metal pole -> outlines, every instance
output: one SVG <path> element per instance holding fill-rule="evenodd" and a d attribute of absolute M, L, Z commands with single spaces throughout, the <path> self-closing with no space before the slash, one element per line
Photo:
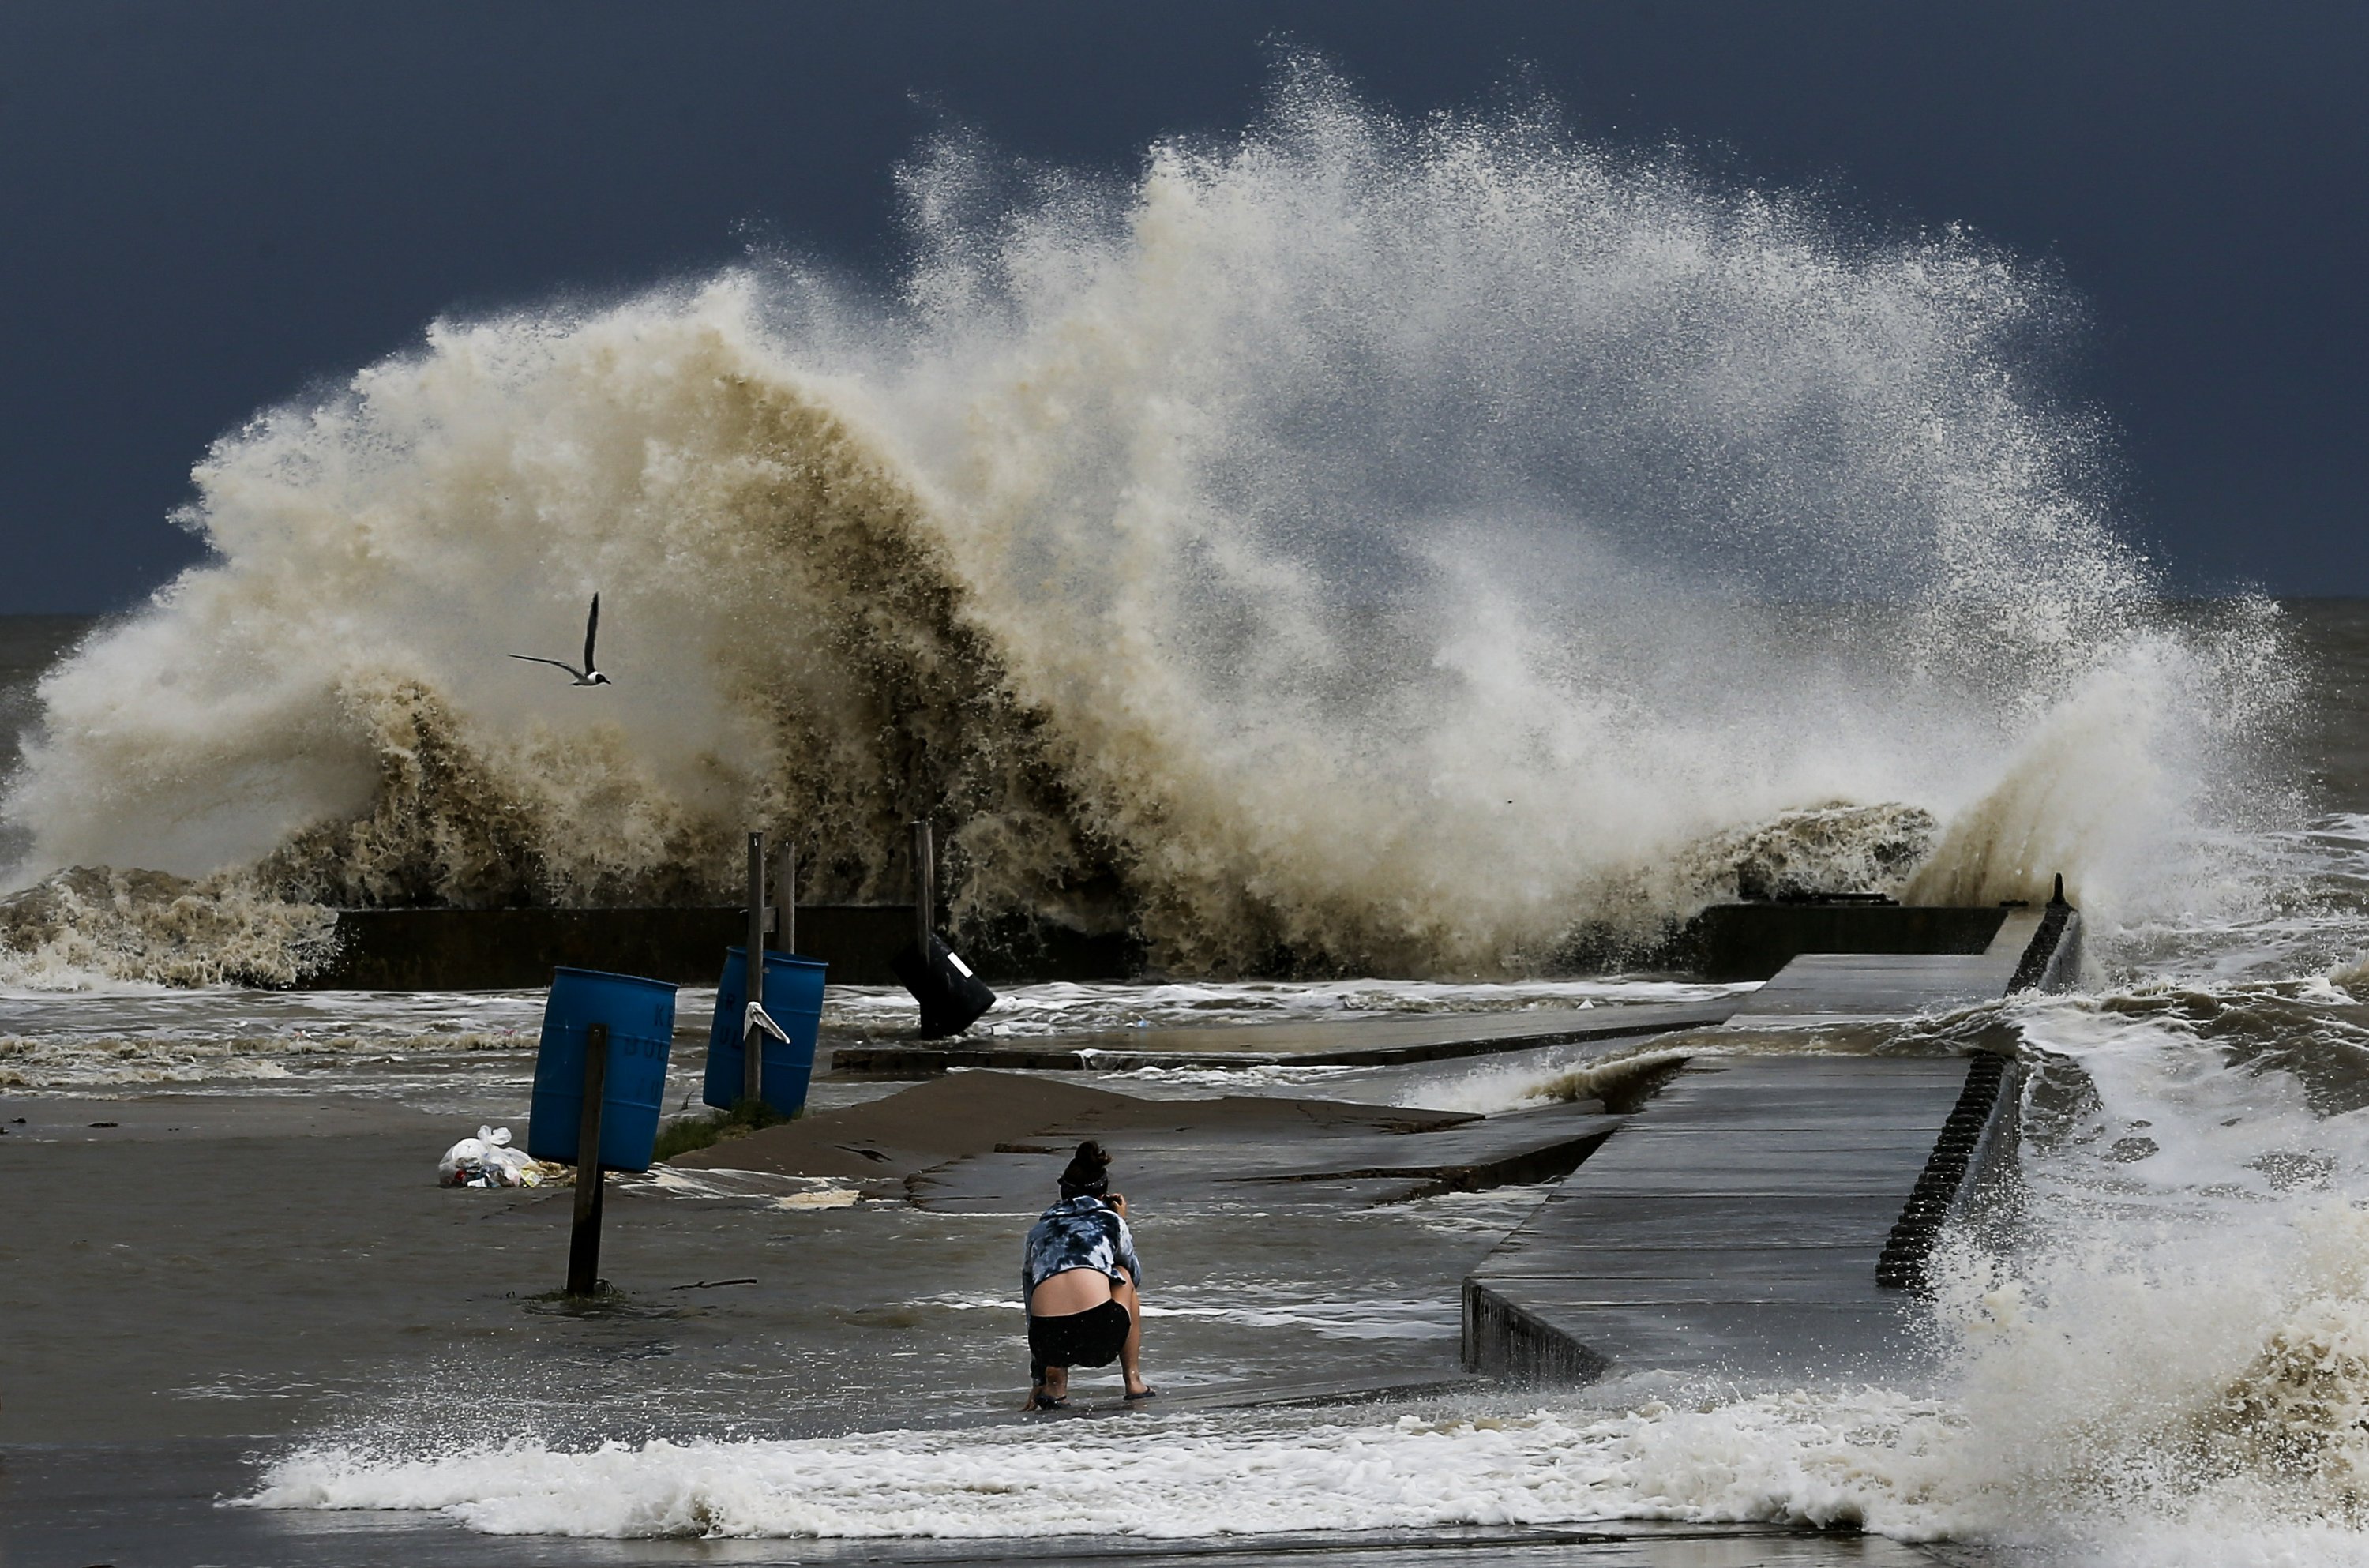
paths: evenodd
<path fill-rule="evenodd" d="M 606 1024 L 592 1024 L 587 1027 L 573 1218 L 566 1294 L 586 1298 L 597 1292 L 604 1173 L 600 1160 L 603 1097 L 610 1033 Z"/>
<path fill-rule="evenodd" d="M 746 994 L 749 1001 L 761 1004 L 764 997 L 764 954 L 766 945 L 765 873 L 765 833 L 761 830 L 748 834 L 748 900 Z M 744 1031 L 743 1099 L 753 1102 L 761 1097 L 762 1032 L 752 1024 Z"/>
<path fill-rule="evenodd" d="M 795 936 L 796 870 L 795 842 L 791 841 L 782 847 L 778 858 L 776 902 L 779 950 L 788 954 L 795 953 Z"/>
<path fill-rule="evenodd" d="M 911 823 L 917 947 L 926 961 L 934 932 L 934 859 L 932 827 L 926 818 Z"/>

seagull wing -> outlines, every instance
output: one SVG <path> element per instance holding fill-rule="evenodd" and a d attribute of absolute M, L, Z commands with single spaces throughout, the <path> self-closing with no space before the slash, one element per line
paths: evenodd
<path fill-rule="evenodd" d="M 596 592 L 591 601 L 588 620 L 583 657 L 584 670 L 588 674 L 597 669 L 594 647 L 598 626 L 600 608 L 600 595 Z"/>
<path fill-rule="evenodd" d="M 581 681 L 584 677 L 584 672 L 563 661 L 534 656 L 509 654 L 510 658 L 526 661 L 543 663 L 562 669 Z"/>

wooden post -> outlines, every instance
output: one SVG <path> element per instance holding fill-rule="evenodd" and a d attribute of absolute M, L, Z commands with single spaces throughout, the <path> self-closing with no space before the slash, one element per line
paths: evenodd
<path fill-rule="evenodd" d="M 796 898 L 795 841 L 784 843 L 779 853 L 776 874 L 776 921 L 779 949 L 786 954 L 795 954 L 795 913 Z"/>
<path fill-rule="evenodd" d="M 926 818 L 911 823 L 916 931 L 916 944 L 925 962 L 929 956 L 931 939 L 934 933 L 934 859 L 932 827 Z"/>
<path fill-rule="evenodd" d="M 604 1173 L 599 1157 L 610 1030 L 604 1024 L 593 1024 L 587 1026 L 572 1230 L 566 1294 L 586 1298 L 597 1292 Z"/>
<path fill-rule="evenodd" d="M 748 902 L 746 1000 L 761 1004 L 764 997 L 764 958 L 767 931 L 765 901 L 765 835 L 761 830 L 748 834 Z M 743 1099 L 754 1102 L 761 1096 L 762 1031 L 752 1024 L 744 1029 Z"/>

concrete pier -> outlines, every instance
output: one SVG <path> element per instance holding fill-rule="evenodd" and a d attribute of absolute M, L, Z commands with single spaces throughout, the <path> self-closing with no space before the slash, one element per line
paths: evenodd
<path fill-rule="evenodd" d="M 2008 994 L 2043 930 L 2045 910 L 2021 909 L 2008 911 L 1987 944 L 1974 953 L 1808 953 L 1792 959 L 1736 1008 L 1728 1022 L 1734 1027 L 1793 1026 L 1907 1015 L 1995 1000 Z"/>
<path fill-rule="evenodd" d="M 1917 1356 L 1911 1301 L 1937 1237 L 2012 1151 L 2019 1071 L 2002 1059 L 1774 1056 L 1700 1057 L 1571 1176 L 1464 1281 L 1463 1352 L 1469 1369 L 1520 1380 L 1585 1382 L 1620 1367 L 1751 1378 L 1781 1375 L 1883 1376 Z M 1724 1027 L 1766 1029 L 1867 1021 L 1996 999 L 2029 984 L 2064 984 L 2077 958 L 2078 912 L 2055 905 L 2010 912 L 1980 952 L 1945 955 L 1801 955 L 1733 1013 Z"/>
<path fill-rule="evenodd" d="M 1902 1291 L 1878 1282 L 1886 1246 L 1962 1098 L 1970 1067 L 1966 1059 L 1700 1058 L 1556 1190 L 1464 1283 L 1464 1357 L 1472 1370 L 1532 1381 L 1589 1381 L 1616 1366 L 1749 1376 L 1783 1372 L 1879 1375 L 1912 1350 Z"/>

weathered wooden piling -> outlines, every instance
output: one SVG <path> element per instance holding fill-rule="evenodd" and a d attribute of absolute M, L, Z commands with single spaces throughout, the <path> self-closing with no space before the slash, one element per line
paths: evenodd
<path fill-rule="evenodd" d="M 748 898 L 746 988 L 748 1001 L 761 1006 L 764 994 L 764 954 L 767 944 L 765 833 L 761 830 L 749 832 L 747 886 Z M 743 1098 L 753 1103 L 761 1097 L 762 1031 L 751 1021 L 743 1028 Z"/>
<path fill-rule="evenodd" d="M 795 930 L 796 885 L 795 880 L 795 846 L 794 841 L 785 842 L 781 848 L 776 874 L 775 925 L 779 950 L 786 954 L 796 954 Z"/>
<path fill-rule="evenodd" d="M 925 956 L 929 953 L 934 928 L 935 907 L 933 836 L 931 823 L 925 818 L 910 823 L 915 919 L 914 938 L 916 947 Z"/>
<path fill-rule="evenodd" d="M 566 1294 L 587 1298 L 597 1293 L 604 1183 L 600 1155 L 609 1038 L 608 1025 L 596 1023 L 587 1026 L 583 1082 L 583 1097 L 579 1121 L 570 1252 Z"/>

